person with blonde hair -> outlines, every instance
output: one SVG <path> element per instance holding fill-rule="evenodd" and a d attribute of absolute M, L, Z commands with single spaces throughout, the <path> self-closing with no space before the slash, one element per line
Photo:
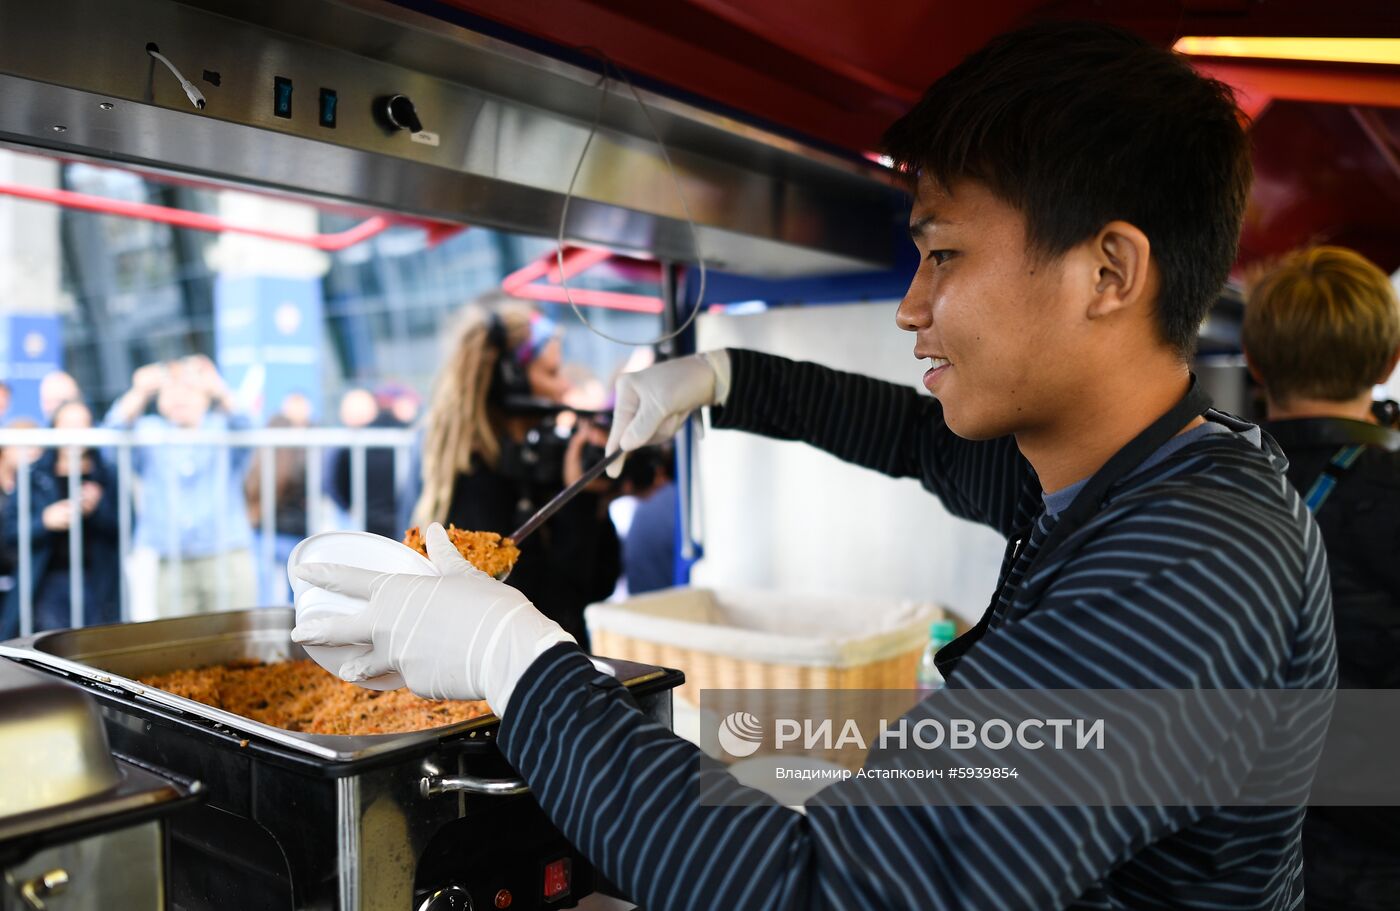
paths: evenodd
<path fill-rule="evenodd" d="M 585 444 L 607 442 L 597 429 L 582 421 L 567 442 L 558 476 L 532 460 L 541 449 L 526 446 L 528 436 L 550 432 L 540 424 L 540 414 L 562 406 L 569 392 L 556 325 L 531 304 L 500 295 L 464 307 L 453 331 L 448 355 L 435 380 L 424 422 L 421 461 L 421 490 L 412 514 L 412 524 L 449 523 L 465 529 L 508 534 L 563 487 L 582 476 Z M 611 595 L 621 571 L 620 543 L 607 511 L 606 483 L 599 489 L 583 492 L 526 541 L 510 581 L 581 643 L 587 642 L 583 608 Z"/>
<path fill-rule="evenodd" d="M 1388 380 L 1400 360 L 1400 302 L 1387 276 L 1366 258 L 1348 249 L 1324 246 L 1292 252 L 1259 276 L 1249 292 L 1243 327 L 1243 342 L 1251 373 L 1264 389 L 1269 420 L 1264 426 L 1289 457 L 1288 476 L 1319 524 L 1328 557 L 1337 644 L 1339 686 L 1354 688 L 1400 688 L 1400 530 L 1400 429 L 1396 428 L 1397 403 L 1373 401 L 1373 387 Z M 1307 909 L 1400 910 L 1400 814 L 1393 810 L 1328 806 L 1310 808 L 1303 829 Z M 1344 744 L 1329 743 L 1329 751 L 1354 749 Z"/>

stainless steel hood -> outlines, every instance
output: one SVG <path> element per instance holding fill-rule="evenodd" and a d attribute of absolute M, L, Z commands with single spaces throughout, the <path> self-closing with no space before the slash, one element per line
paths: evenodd
<path fill-rule="evenodd" d="M 565 191 L 589 132 L 599 99 L 598 74 L 381 0 L 191 0 L 0 0 L 0 141 L 384 208 L 417 215 L 548 236 L 556 234 Z M 843 159 L 670 98 L 642 92 L 679 173 L 707 262 L 717 269 L 763 276 L 807 275 L 888 267 L 899 201 L 880 169 Z M 674 187 L 646 121 L 626 88 L 613 83 L 602 124 L 580 173 L 566 233 L 571 239 L 678 261 L 693 261 L 693 241 Z M 412 98 L 424 126 L 422 135 L 390 130 L 372 114 L 376 100 L 398 93 Z M 174 77 L 145 53 L 152 41 L 204 92 L 208 106 L 196 110 Z M 323 91 L 335 93 L 335 126 L 321 124 Z M 278 81 L 290 90 L 289 118 L 274 110 Z"/>

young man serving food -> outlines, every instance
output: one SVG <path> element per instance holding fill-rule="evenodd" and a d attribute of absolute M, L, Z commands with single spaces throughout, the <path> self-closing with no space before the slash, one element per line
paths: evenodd
<path fill-rule="evenodd" d="M 1233 263 L 1250 174 L 1246 138 L 1228 91 L 1168 52 L 1106 26 L 1044 25 L 1000 37 L 942 77 L 887 135 L 888 152 L 912 181 L 911 237 L 922 258 L 895 320 L 910 336 L 931 397 L 888 383 L 744 350 L 718 351 L 672 361 L 620 380 L 611 447 L 630 450 L 669 437 L 694 410 L 709 406 L 712 424 L 810 444 L 893 477 L 916 477 L 955 514 L 990 525 L 1009 539 L 998 595 L 977 627 L 944 651 L 948 687 L 925 704 L 964 690 L 1173 689 L 1329 689 L 1336 677 L 1326 569 L 1318 533 L 1285 478 L 1279 450 L 1253 426 L 1211 410 L 1187 370 L 1196 333 Z M 1228 789 L 1210 805 L 1183 804 L 1165 791 L 1148 806 L 851 806 L 845 782 L 826 789 L 799 814 L 717 775 L 695 786 L 709 759 L 642 715 L 624 692 L 516 591 L 466 567 L 436 527 L 428 540 L 443 577 L 376 576 L 350 567 L 304 567 L 308 582 L 371 598 L 363 615 L 295 631 L 298 641 L 364 647 L 340 672 L 354 681 L 397 670 L 422 696 L 486 699 L 503 719 L 498 743 L 563 833 L 645 908 L 1295 908 L 1301 903 L 1300 806 L 1236 806 L 1231 800 L 1279 768 L 1279 743 L 1246 724 L 1232 725 L 1227 743 L 1185 728 L 1161 732 L 1189 769 L 1208 769 L 1229 753 Z M 1286 749 L 1314 749 L 1320 731 L 1299 731 Z"/>

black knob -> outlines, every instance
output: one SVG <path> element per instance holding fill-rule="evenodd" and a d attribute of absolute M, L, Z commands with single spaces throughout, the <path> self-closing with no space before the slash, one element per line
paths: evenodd
<path fill-rule="evenodd" d="M 414 104 L 406 95 L 397 94 L 379 99 L 377 105 L 380 116 L 393 130 L 406 129 L 413 133 L 421 132 L 423 128 L 422 123 L 417 114 Z"/>
<path fill-rule="evenodd" d="M 473 905 L 469 893 L 460 886 L 449 886 L 428 896 L 419 907 L 418 911 L 473 911 Z"/>

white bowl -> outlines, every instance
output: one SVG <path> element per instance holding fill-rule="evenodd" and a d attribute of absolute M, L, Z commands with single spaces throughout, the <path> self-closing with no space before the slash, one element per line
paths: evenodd
<path fill-rule="evenodd" d="M 354 531 L 336 531 L 317 534 L 303 540 L 292 550 L 287 563 L 288 575 L 294 595 L 297 623 L 314 618 L 353 615 L 369 607 L 366 600 L 326 591 L 298 578 L 291 570 L 303 563 L 322 563 L 343 564 L 382 573 L 410 573 L 424 575 L 437 575 L 437 570 L 427 558 L 398 541 L 371 533 Z M 324 669 L 337 676 L 344 662 L 365 653 L 362 647 L 304 646 L 308 656 Z M 394 690 L 406 685 L 399 674 L 392 673 L 359 683 L 364 687 L 376 690 Z"/>

